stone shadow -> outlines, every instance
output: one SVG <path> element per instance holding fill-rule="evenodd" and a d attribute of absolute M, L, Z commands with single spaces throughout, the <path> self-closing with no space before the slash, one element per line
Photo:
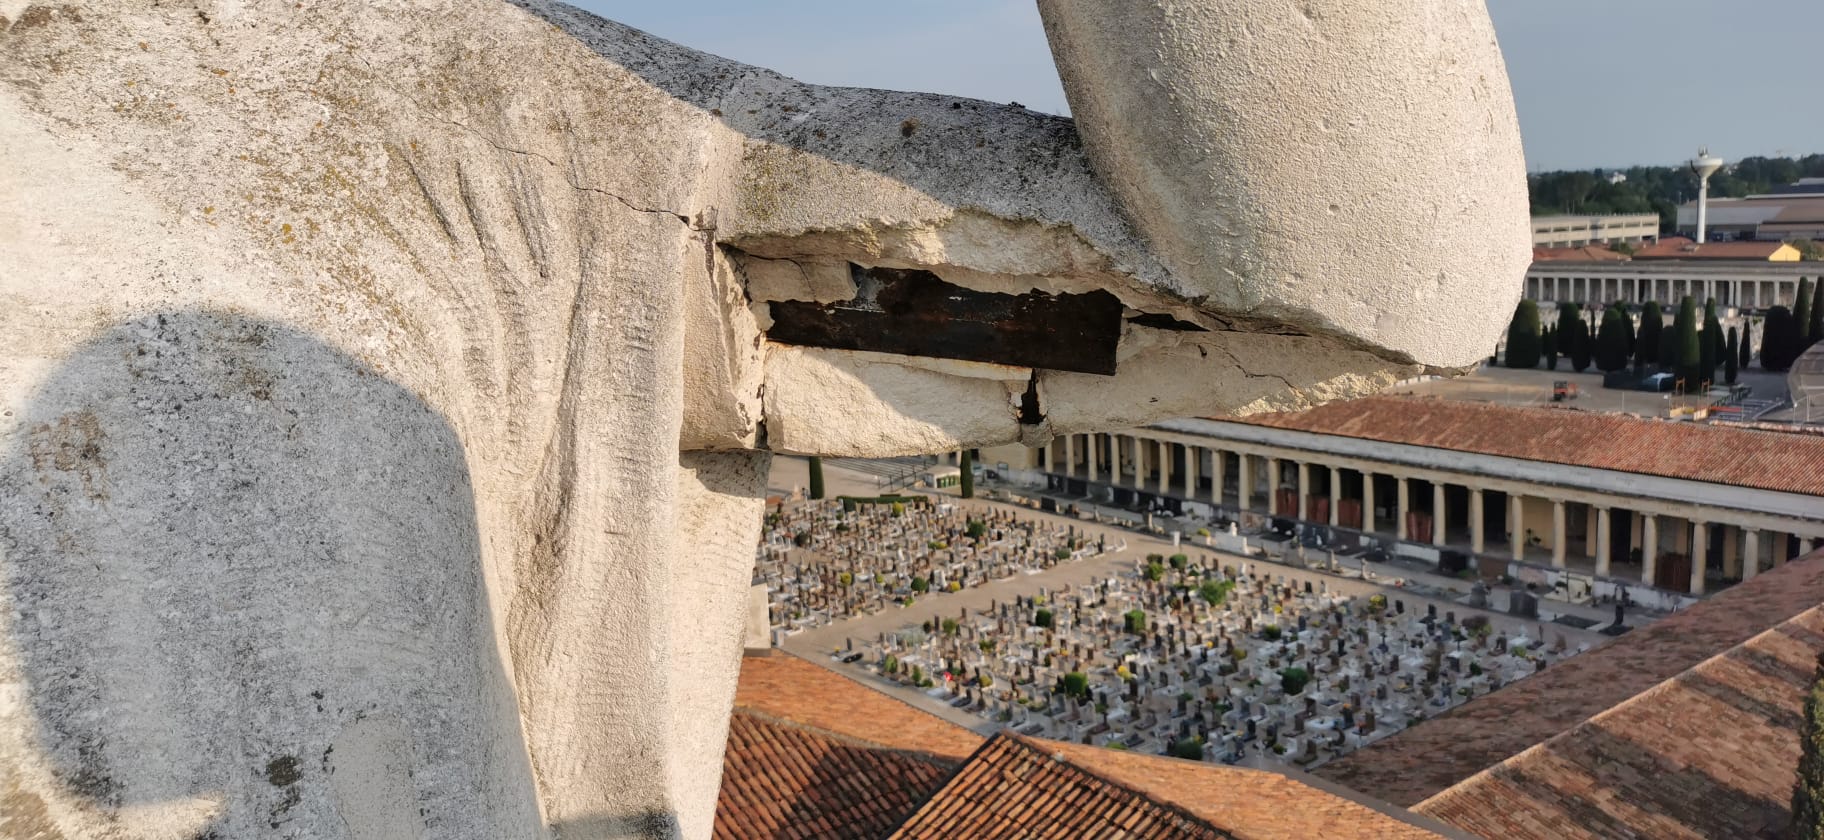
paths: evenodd
<path fill-rule="evenodd" d="M 50 369 L 0 442 L 0 572 L 13 610 L 0 613 L 0 702 L 0 748 L 0 812 L 29 815 L 23 836 L 529 837 L 539 833 L 539 812 L 514 698 L 497 651 L 483 575 L 474 496 L 462 442 L 436 409 L 358 360 L 287 326 L 222 313 L 186 311 L 144 317 L 106 330 Z"/>

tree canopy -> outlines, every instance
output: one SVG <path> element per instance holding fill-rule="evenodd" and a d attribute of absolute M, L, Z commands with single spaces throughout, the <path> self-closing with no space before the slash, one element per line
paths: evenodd
<path fill-rule="evenodd" d="M 1634 350 L 1637 361 L 1643 367 L 1658 364 L 1663 326 L 1663 313 L 1658 303 L 1650 300 L 1643 305 L 1640 318 L 1640 323 Z"/>
<path fill-rule="evenodd" d="M 1523 299 L 1519 303 L 1510 326 L 1506 348 L 1506 367 L 1529 369 L 1538 366 L 1541 350 L 1541 337 L 1539 316 L 1537 304 L 1533 300 Z"/>
<path fill-rule="evenodd" d="M 1708 378 L 1701 369 L 1703 353 L 1698 332 L 1698 314 L 1695 299 L 1688 295 L 1682 298 L 1674 326 L 1677 375 L 1683 379 L 1686 392 L 1697 391 L 1700 382 Z"/>
<path fill-rule="evenodd" d="M 1620 306 L 1610 306 L 1605 310 L 1596 343 L 1595 362 L 1598 369 L 1608 373 L 1626 369 L 1629 363 L 1628 342 L 1628 328 L 1629 320 Z"/>
<path fill-rule="evenodd" d="M 1619 170 L 1627 179 L 1620 183 L 1609 183 L 1609 170 L 1582 170 L 1543 172 L 1529 176 L 1529 191 L 1533 215 L 1652 213 L 1659 215 L 1662 232 L 1675 229 L 1677 206 L 1696 197 L 1698 182 L 1685 166 L 1637 166 Z M 1710 195 L 1717 198 L 1738 197 L 1768 192 L 1774 187 L 1792 183 L 1803 177 L 1824 177 L 1824 154 L 1813 154 L 1800 158 L 1749 157 L 1733 163 L 1711 178 Z"/>

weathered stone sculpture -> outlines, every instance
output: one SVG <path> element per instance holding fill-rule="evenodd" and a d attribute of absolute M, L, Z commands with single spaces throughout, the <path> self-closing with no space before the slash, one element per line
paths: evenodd
<path fill-rule="evenodd" d="M 1371 391 L 1407 374 L 1467 366 L 1492 348 L 1527 261 L 1522 161 L 1503 71 L 1479 3 L 1400 0 L 1138 3 L 1118 20 L 1090 0 L 1040 2 L 1080 123 L 956 97 L 814 87 L 692 51 L 542 0 L 302 4 L 272 0 L 5 2 L 0 18 L 0 532 L 0 837 L 707 837 L 769 452 L 889 455 L 1024 440 L 1192 414 L 1283 409 Z"/>

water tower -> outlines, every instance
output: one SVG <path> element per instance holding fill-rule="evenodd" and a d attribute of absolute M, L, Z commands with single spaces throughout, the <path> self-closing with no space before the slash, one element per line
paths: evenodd
<path fill-rule="evenodd" d="M 1700 178 L 1700 187 L 1698 199 L 1696 241 L 1700 244 L 1707 242 L 1707 203 L 1708 185 L 1710 177 L 1724 165 L 1724 160 L 1710 155 L 1707 147 L 1700 147 L 1697 157 L 1690 161 L 1691 170 Z"/>

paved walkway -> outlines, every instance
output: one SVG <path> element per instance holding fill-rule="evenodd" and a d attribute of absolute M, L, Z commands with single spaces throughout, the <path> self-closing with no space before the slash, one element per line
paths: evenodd
<path fill-rule="evenodd" d="M 1406 604 L 1408 613 L 1422 614 L 1428 604 L 1435 604 L 1440 615 L 1454 610 L 1460 618 L 1479 613 L 1487 616 L 1498 630 L 1549 642 L 1562 635 L 1568 645 L 1597 647 L 1611 639 L 1599 633 L 1547 622 L 1518 620 L 1497 611 L 1472 608 L 1449 598 L 1433 598 L 1386 584 L 1241 557 L 1190 543 L 1174 550 L 1170 539 L 1015 505 L 931 493 L 963 507 L 1012 510 L 1023 516 L 1073 524 L 1090 539 L 1104 537 L 1112 551 L 1092 559 L 1062 564 L 1041 572 L 1016 576 L 954 593 L 935 593 L 919 598 L 911 607 L 891 607 L 874 615 L 860 616 L 789 636 L 782 649 L 880 690 L 931 713 L 978 732 L 992 735 L 1001 725 L 949 706 L 944 701 L 878 678 L 858 666 L 841 664 L 831 654 L 844 650 L 849 639 L 872 639 L 881 633 L 959 614 L 961 610 L 987 610 L 993 602 L 1038 594 L 1041 588 L 1054 591 L 1133 571 L 1148 553 L 1205 555 L 1217 558 L 1226 565 L 1249 563 L 1254 574 L 1283 575 L 1289 582 L 1322 581 L 1330 590 L 1363 597 L 1379 593 L 1388 596 L 1390 610 L 1396 598 Z M 1369 564 L 1378 581 L 1406 580 L 1467 597 L 1469 584 L 1458 579 L 1415 572 L 1385 564 Z M 825 477 L 830 496 L 840 492 L 872 492 L 873 477 L 825 466 Z M 771 484 L 786 493 L 808 473 L 801 459 L 777 458 Z M 1612 611 L 1541 601 L 1542 609 L 1563 610 L 1607 623 L 1612 619 Z M 1504 604 L 1499 592 L 1490 594 L 1497 604 Z M 1125 550 L 1113 550 L 1125 541 Z"/>

